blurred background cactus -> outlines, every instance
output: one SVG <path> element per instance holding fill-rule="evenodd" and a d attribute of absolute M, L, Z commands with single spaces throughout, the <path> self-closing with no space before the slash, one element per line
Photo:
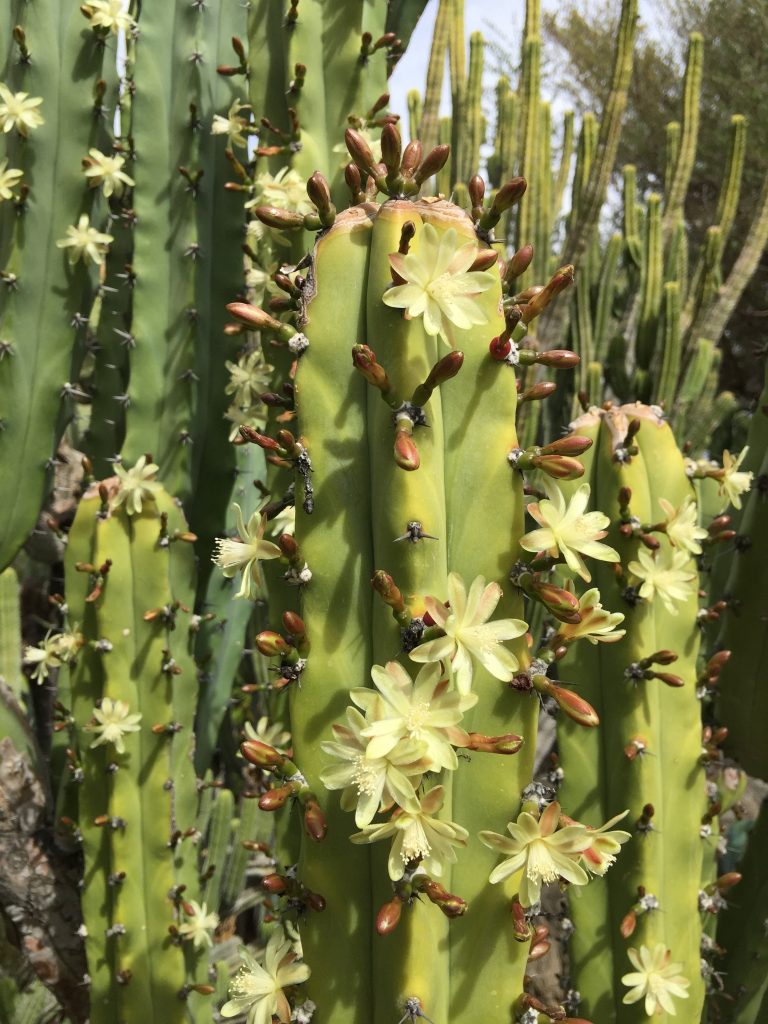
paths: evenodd
<path fill-rule="evenodd" d="M 427 6 L 424 0 L 167 0 L 34 0 L 0 12 L 0 468 L 5 498 L 0 551 L 0 1019 L 16 1022 L 209 1021 L 457 1024 L 483 1017 L 496 1022 L 667 1020 L 757 1023 L 765 1012 L 764 813 L 757 818 L 765 767 L 761 592 L 768 394 L 721 371 L 734 357 L 733 314 L 760 265 L 768 236 L 768 191 L 750 161 L 763 133 L 738 110 L 721 112 L 719 180 L 698 203 L 697 183 L 709 138 L 706 30 L 718 13 L 695 20 L 663 152 L 634 154 L 637 73 L 649 65 L 636 0 L 616 3 L 596 115 L 545 100 L 546 42 L 563 44 L 560 23 L 529 0 L 515 55 L 465 29 L 463 0 L 437 2 L 423 93 L 411 88 L 405 110 L 393 110 L 387 83 Z"/>

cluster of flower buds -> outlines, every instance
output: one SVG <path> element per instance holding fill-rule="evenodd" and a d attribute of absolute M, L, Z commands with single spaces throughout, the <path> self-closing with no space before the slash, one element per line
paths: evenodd
<path fill-rule="evenodd" d="M 304 777 L 294 762 L 287 756 L 269 745 L 258 740 L 246 740 L 241 745 L 240 749 L 243 756 L 249 763 L 274 775 L 282 784 L 266 791 L 259 799 L 259 808 L 266 811 L 273 811 L 281 808 L 291 799 L 296 799 L 302 807 L 305 829 L 310 838 L 318 842 L 324 840 L 326 833 L 326 821 L 315 794 L 311 791 Z"/>
<path fill-rule="evenodd" d="M 292 910 L 302 913 L 309 909 L 318 912 L 324 911 L 326 907 L 326 902 L 323 896 L 310 890 L 297 879 L 290 874 L 284 875 L 277 873 L 272 873 L 262 878 L 262 887 L 270 894 L 286 898 L 287 906 Z"/>
<path fill-rule="evenodd" d="M 572 480 L 580 478 L 584 473 L 584 466 L 575 456 L 581 455 L 591 447 L 593 442 L 590 438 L 577 435 L 572 435 L 552 442 L 544 446 L 533 446 L 526 449 L 514 449 L 508 455 L 508 460 L 513 467 L 521 471 L 530 470 L 539 470 L 550 478 L 564 480 Z"/>
<path fill-rule="evenodd" d="M 388 122 L 383 126 L 381 137 L 382 161 L 377 163 L 367 141 L 361 133 L 352 128 L 347 129 L 345 135 L 346 146 L 353 162 L 346 170 L 345 177 L 356 203 L 371 197 L 378 191 L 395 198 L 416 196 L 425 182 L 440 171 L 449 157 L 450 149 L 447 145 L 439 145 L 424 157 L 421 143 L 415 139 L 403 147 L 399 130 L 394 123 Z"/>
<path fill-rule="evenodd" d="M 678 660 L 678 655 L 674 652 L 667 650 L 661 650 L 629 665 L 624 672 L 625 679 L 636 684 L 643 680 L 658 679 L 666 685 L 676 688 L 684 686 L 684 681 L 679 675 L 663 672 L 654 671 L 653 665 L 669 666 Z"/>
<path fill-rule="evenodd" d="M 271 630 L 261 631 L 255 638 L 255 645 L 260 653 L 269 658 L 279 658 L 278 680 L 270 689 L 281 689 L 299 679 L 306 663 L 306 658 L 311 647 L 304 623 L 298 614 L 292 611 L 284 611 L 282 618 L 286 636 Z M 283 535 L 280 541 L 294 541 L 290 535 Z"/>

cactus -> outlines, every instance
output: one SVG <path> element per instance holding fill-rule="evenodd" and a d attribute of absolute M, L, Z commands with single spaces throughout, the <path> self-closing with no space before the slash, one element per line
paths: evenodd
<path fill-rule="evenodd" d="M 621 554 L 621 576 L 600 565 L 595 580 L 609 609 L 623 613 L 626 636 L 585 649 L 582 645 L 562 663 L 561 676 L 578 684 L 578 690 L 599 712 L 602 725 L 585 737 L 566 719 L 559 730 L 559 748 L 564 777 L 560 796 L 573 813 L 603 819 L 629 807 L 627 822 L 634 835 L 622 852 L 622 869 L 570 901 L 570 915 L 575 926 L 571 946 L 571 983 L 582 995 L 582 1007 L 592 1019 L 639 1020 L 635 1007 L 623 1007 L 621 977 L 630 970 L 627 949 L 641 945 L 651 950 L 661 942 L 690 983 L 685 1001 L 674 1001 L 678 1018 L 698 1022 L 705 993 L 699 972 L 700 925 L 697 910 L 704 842 L 699 833 L 706 806 L 703 768 L 700 763 L 700 709 L 696 691 L 698 642 L 694 550 L 701 545 L 692 539 L 692 548 L 664 524 L 663 514 L 693 501 L 693 492 L 670 428 L 647 407 L 633 405 L 586 413 L 571 425 L 576 434 L 595 438 L 591 471 L 596 504 L 620 514 L 610 536 Z M 666 592 L 660 577 L 657 590 L 645 591 L 655 565 L 673 567 L 680 580 Z"/>
<path fill-rule="evenodd" d="M 126 484 L 113 479 L 84 494 L 73 528 L 70 574 L 71 613 L 79 616 L 86 645 L 72 677 L 72 719 L 77 740 L 72 782 L 78 789 L 79 819 L 77 825 L 85 860 L 83 904 L 85 945 L 91 982 L 91 1021 L 108 1021 L 118 1012 L 124 1020 L 165 1018 L 181 1021 L 205 1012 L 191 986 L 201 984 L 199 954 L 182 943 L 198 889 L 194 840 L 197 794 L 192 757 L 195 688 L 182 607 L 191 607 L 192 538 L 174 502 L 150 476 L 137 488 L 135 477 Z M 139 512 L 129 502 L 138 493 Z"/>

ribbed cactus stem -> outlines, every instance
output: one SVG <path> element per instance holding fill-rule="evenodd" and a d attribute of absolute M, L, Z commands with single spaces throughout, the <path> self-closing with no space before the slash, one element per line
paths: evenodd
<path fill-rule="evenodd" d="M 663 262 L 662 250 L 661 197 L 653 192 L 648 198 L 645 231 L 643 265 L 636 344 L 636 360 L 639 368 L 646 369 L 650 367 L 656 342 L 659 316 L 662 296 Z"/>
<path fill-rule="evenodd" d="M 674 179 L 675 171 L 679 159 L 681 140 L 681 125 L 679 121 L 672 121 L 665 126 L 665 144 L 664 151 L 665 161 L 664 184 L 664 192 L 667 196 L 671 190 Z"/>
<path fill-rule="evenodd" d="M 636 167 L 632 165 L 625 165 L 622 171 L 623 175 L 623 227 L 625 244 L 628 258 L 635 267 L 639 269 L 642 264 L 642 238 L 637 197 Z"/>
<path fill-rule="evenodd" d="M 700 102 L 703 71 L 704 39 L 699 33 L 692 33 L 689 42 L 683 91 L 683 105 L 682 128 L 677 159 L 665 203 L 663 226 L 664 236 L 667 238 L 678 218 L 682 216 L 684 203 L 694 165 L 698 136 L 700 117 Z"/>
<path fill-rule="evenodd" d="M 573 110 L 567 110 L 563 116 L 563 124 L 559 163 L 552 196 L 552 215 L 553 223 L 561 213 L 567 183 L 570 177 L 574 146 L 574 114 Z"/>
<path fill-rule="evenodd" d="M 654 401 L 665 409 L 668 414 L 672 411 L 676 393 L 682 353 L 682 343 L 680 327 L 681 305 L 679 284 L 675 281 L 668 281 L 663 286 L 662 312 L 663 352 L 661 373 L 655 391 Z"/>
<path fill-rule="evenodd" d="M 606 361 L 610 339 L 610 333 L 613 315 L 613 306 L 616 284 L 616 278 L 619 262 L 624 242 L 621 234 L 617 232 L 612 235 L 606 248 L 600 274 L 597 302 L 594 325 L 594 356 L 602 362 Z"/>
<path fill-rule="evenodd" d="M 439 143 L 439 111 L 448 49 L 453 0 L 440 0 L 432 38 L 420 125 L 416 137 L 420 138 L 427 153 Z"/>

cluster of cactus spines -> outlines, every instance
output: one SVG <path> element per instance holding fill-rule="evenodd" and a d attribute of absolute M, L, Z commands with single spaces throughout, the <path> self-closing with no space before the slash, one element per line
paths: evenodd
<path fill-rule="evenodd" d="M 594 438 L 594 447 L 587 455 L 596 507 L 612 512 L 611 540 L 621 556 L 621 568 L 599 564 L 594 577 L 607 607 L 624 615 L 625 636 L 613 643 L 577 647 L 575 655 L 562 663 L 562 673 L 600 713 L 601 726 L 585 736 L 565 720 L 559 732 L 559 749 L 564 775 L 561 797 L 574 814 L 605 818 L 629 806 L 625 825 L 634 834 L 622 853 L 622 869 L 569 902 L 575 928 L 571 945 L 571 984 L 581 993 L 583 1010 L 595 1019 L 636 1020 L 637 1010 L 623 1006 L 621 977 L 630 970 L 627 948 L 663 943 L 690 983 L 687 999 L 674 1005 L 681 1020 L 699 1021 L 704 991 L 699 970 L 700 921 L 697 910 L 705 840 L 701 831 L 707 808 L 700 731 L 701 712 L 697 693 L 698 613 L 696 564 L 690 550 L 671 545 L 659 498 L 678 510 L 695 495 L 669 426 L 650 407 L 631 405 L 589 411 L 571 425 L 575 433 Z M 680 600 L 665 593 L 662 584 L 643 597 L 640 584 L 648 577 L 641 553 L 659 565 L 675 565 Z"/>
<path fill-rule="evenodd" d="M 71 678 L 70 741 L 70 786 L 77 791 L 78 815 L 73 823 L 84 854 L 83 931 L 90 983 L 92 1021 L 159 1019 L 196 1020 L 207 1012 L 199 994 L 209 990 L 193 929 L 199 892 L 196 818 L 198 794 L 192 757 L 196 700 L 195 669 L 189 653 L 188 611 L 193 599 L 193 539 L 176 505 L 158 483 L 143 493 L 140 512 L 131 514 L 128 502 L 117 503 L 124 484 L 115 479 L 91 487 L 81 501 L 73 527 L 67 567 L 69 614 L 78 616 L 84 644 Z"/>
<path fill-rule="evenodd" d="M 109 135 L 104 96 L 116 74 L 100 33 L 83 31 L 87 25 L 78 7 L 47 1 L 18 9 L 18 24 L 14 23 L 10 4 L 4 13 L 6 50 L 0 80 L 4 88 L 2 112 L 7 167 L 21 172 L 11 199 L 0 202 L 3 248 L 0 270 L 0 459 L 7 502 L 1 533 L 0 565 L 8 565 L 35 525 L 51 472 L 56 443 L 75 403 L 83 396 L 73 377 L 89 337 L 88 316 L 97 280 L 96 272 L 81 259 L 73 263 L 68 260 L 77 250 L 57 248 L 84 216 L 93 228 L 105 229 L 106 209 L 84 176 L 81 163 L 92 148 L 107 150 Z M 24 93 L 19 113 L 5 101 Z M 60 122 L 70 126 L 60 133 Z"/>

